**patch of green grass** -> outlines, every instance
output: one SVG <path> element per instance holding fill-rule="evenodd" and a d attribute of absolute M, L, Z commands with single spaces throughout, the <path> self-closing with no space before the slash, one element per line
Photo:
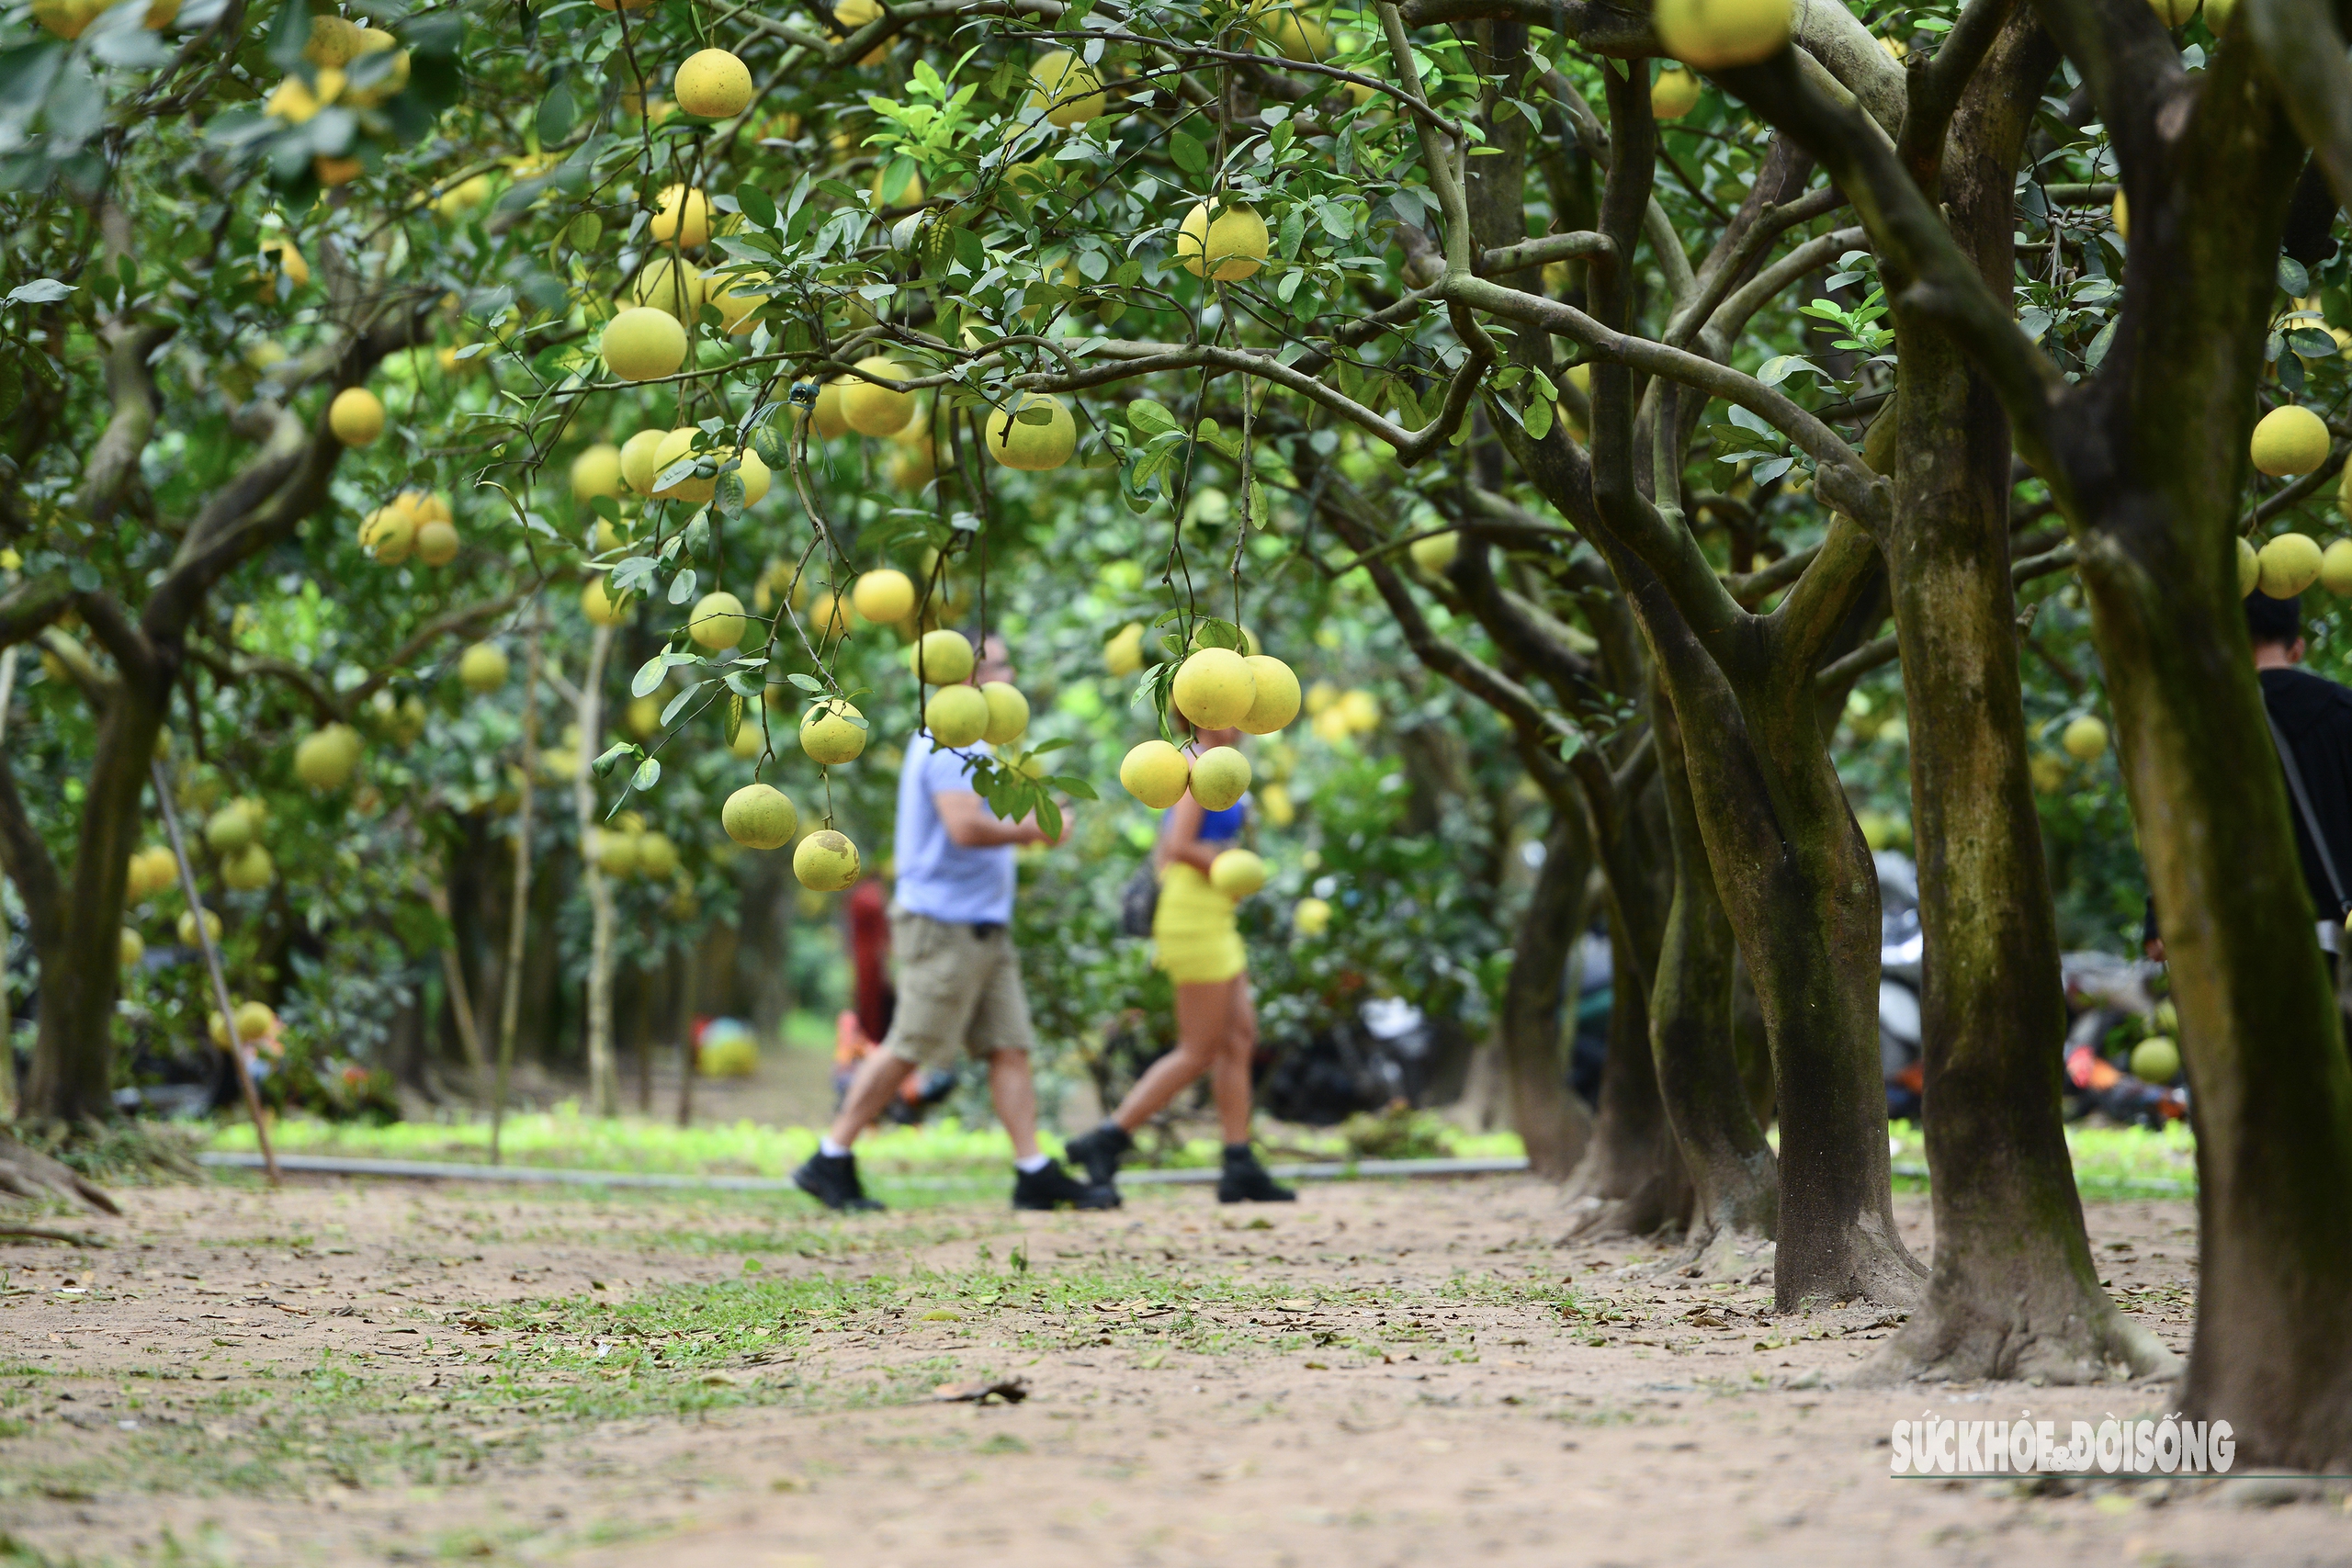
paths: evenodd
<path fill-rule="evenodd" d="M 785 1177 L 814 1151 L 817 1131 L 752 1123 L 684 1128 L 652 1119 L 589 1117 L 569 1101 L 548 1112 L 509 1117 L 500 1136 L 503 1160 L 520 1166 L 656 1174 Z M 858 1143 L 859 1168 L 878 1197 L 910 1206 L 994 1193 L 1010 1180 L 1012 1145 L 999 1127 L 966 1128 L 951 1117 L 916 1127 L 877 1129 Z M 275 1145 L 280 1152 L 391 1159 L 488 1163 L 491 1133 L 486 1120 L 401 1122 L 381 1126 L 290 1118 L 273 1128 Z M 1283 1129 L 1270 1135 L 1283 1156 L 1341 1161 L 1357 1154 L 1346 1132 Z M 1515 1157 L 1524 1151 L 1516 1135 L 1452 1134 L 1449 1152 L 1463 1157 Z M 1208 1168 L 1222 1158 L 1216 1140 L 1200 1137 L 1159 1156 L 1163 1165 Z M 210 1147 L 250 1152 L 256 1147 L 251 1124 L 238 1121 L 217 1128 Z"/>
<path fill-rule="evenodd" d="M 2197 1188 L 2194 1139 L 2185 1123 L 2173 1123 L 2162 1130 L 2075 1126 L 2065 1130 L 2077 1186 L 2084 1198 L 2194 1197 Z M 1917 1125 L 1896 1123 L 1892 1130 L 1896 1190 L 1926 1190 L 1924 1138 Z"/>

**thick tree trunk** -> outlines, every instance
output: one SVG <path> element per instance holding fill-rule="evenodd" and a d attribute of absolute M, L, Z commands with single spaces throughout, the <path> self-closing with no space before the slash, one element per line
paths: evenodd
<path fill-rule="evenodd" d="M 130 856 L 139 844 L 142 800 L 169 689 L 157 675 L 121 670 L 103 711 L 71 870 L 64 882 L 63 906 L 46 942 L 37 940 L 40 989 L 38 1033 L 23 1108 L 28 1115 L 69 1122 L 112 1117 L 113 1022 L 119 986 L 120 938 Z"/>
<path fill-rule="evenodd" d="M 1702 1277 L 1748 1279 L 1770 1265 L 1779 1206 L 1778 1163 L 1751 1111 L 1732 1033 L 1732 983 L 1736 950 L 1713 883 L 1685 773 L 1681 733 L 1670 703 L 1658 694 L 1652 704 L 1673 850 L 1674 888 L 1650 1007 L 1651 1042 L 1661 1100 L 1694 1190 L 1690 1256 L 1677 1266 Z"/>
<path fill-rule="evenodd" d="M 2061 1043 L 2065 1014 L 2054 917 L 2027 762 L 2009 555 L 2010 439 L 1995 395 L 1939 328 L 1898 307 L 1902 387 L 1897 404 L 1896 509 L 1887 552 L 1910 728 L 1910 767 L 1925 956 L 1923 1025 L 1927 1148 L 1936 1241 L 1928 1295 L 1871 1368 L 1874 1376 L 2096 1382 L 2113 1365 L 2137 1375 L 2177 1370 L 2177 1359 L 2120 1314 L 2098 1282 L 2061 1120 Z M 2011 274 L 2012 169 L 2056 51 L 2030 16 L 2013 20 L 1979 73 L 1951 127 L 1943 190 L 1957 237 L 1987 279 L 2005 287 Z"/>
<path fill-rule="evenodd" d="M 1545 856 L 1518 927 L 1498 1026 L 1502 1072 L 1512 1127 L 1521 1136 L 1532 1173 L 1557 1180 L 1569 1177 L 1593 1137 L 1593 1119 L 1567 1088 L 1561 1043 L 1563 998 L 1567 955 L 1582 931 L 1592 858 L 1582 823 L 1568 812 L 1555 811 L 1553 829 L 1544 841 Z"/>
<path fill-rule="evenodd" d="M 1573 1219 L 1564 1238 L 1588 1239 L 1616 1234 L 1646 1235 L 1680 1223 L 1688 1213 L 1692 1190 L 1662 1104 L 1649 1046 L 1649 1017 L 1645 989 L 1623 919 L 1611 919 L 1612 1005 L 1594 1137 L 1564 1191 Z"/>

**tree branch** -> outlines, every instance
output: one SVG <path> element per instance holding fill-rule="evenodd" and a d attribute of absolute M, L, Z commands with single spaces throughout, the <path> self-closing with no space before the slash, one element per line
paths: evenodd
<path fill-rule="evenodd" d="M 102 525 L 112 521 L 129 487 L 138 479 L 141 457 L 153 436 L 157 415 L 157 395 L 148 361 L 178 330 L 166 324 L 117 332 L 108 344 L 105 361 L 105 382 L 113 410 L 107 423 L 85 461 L 78 504 L 92 521 Z"/>
<path fill-rule="evenodd" d="M 69 575 L 62 568 L 29 577 L 0 594 L 0 648 L 28 641 L 58 619 L 73 603 L 74 593 Z"/>

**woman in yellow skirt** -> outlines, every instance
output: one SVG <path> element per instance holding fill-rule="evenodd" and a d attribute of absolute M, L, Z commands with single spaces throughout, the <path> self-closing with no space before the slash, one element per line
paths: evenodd
<path fill-rule="evenodd" d="M 1251 1139 L 1252 1093 L 1251 1069 L 1258 1034 L 1243 944 L 1236 928 L 1234 900 L 1212 887 L 1207 874 L 1217 854 L 1234 846 L 1246 822 L 1248 799 L 1217 812 L 1204 809 L 1189 793 L 1166 813 L 1155 853 L 1160 881 L 1152 930 L 1156 963 L 1174 983 L 1178 1044 L 1148 1068 L 1109 1119 L 1095 1130 L 1069 1142 L 1066 1152 L 1098 1185 L 1114 1181 L 1122 1156 L 1133 1147 L 1133 1132 L 1204 1074 L 1210 1075 L 1225 1146 L 1219 1201 L 1293 1201 L 1295 1192 L 1276 1184 L 1254 1154 Z M 1196 749 L 1238 745 L 1239 730 L 1196 730 Z"/>

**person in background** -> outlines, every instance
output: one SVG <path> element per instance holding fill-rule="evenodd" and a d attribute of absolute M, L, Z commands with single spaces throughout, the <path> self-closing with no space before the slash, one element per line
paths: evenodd
<path fill-rule="evenodd" d="M 896 896 L 888 912 L 890 944 L 900 963 L 897 1007 L 880 1050 L 864 1059 L 820 1148 L 794 1175 L 796 1184 L 832 1210 L 857 1212 L 881 1208 L 863 1190 L 851 1145 L 881 1115 L 918 1067 L 950 1068 L 967 1052 L 988 1062 L 992 1099 L 1015 1151 L 1014 1208 L 1115 1208 L 1117 1193 L 1078 1181 L 1036 1146 L 1036 1095 L 1030 1061 L 1032 1026 L 1011 928 L 1016 881 L 1015 845 L 1059 843 L 1069 833 L 1050 839 L 1031 818 L 1012 823 L 997 817 L 970 787 L 969 773 L 980 751 L 934 747 L 928 732 L 919 732 L 907 745 L 899 784 L 895 848 Z M 1011 681 L 1013 674 L 1001 638 L 984 641 L 971 682 Z"/>
<path fill-rule="evenodd" d="M 1248 798 L 1219 811 L 1205 810 L 1189 793 L 1165 814 L 1154 853 L 1160 879 L 1152 928 L 1156 962 L 1174 984 L 1178 1044 L 1150 1066 L 1104 1123 L 1068 1144 L 1066 1151 L 1096 1185 L 1110 1186 L 1137 1129 L 1204 1074 L 1209 1074 L 1224 1145 L 1219 1201 L 1294 1201 L 1296 1193 L 1277 1184 L 1258 1158 L 1252 1145 L 1252 1065 L 1258 1036 L 1245 951 L 1236 925 L 1234 901 L 1210 886 L 1208 872 L 1217 854 L 1235 845 L 1246 823 Z M 1239 744 L 1238 729 L 1199 729 L 1193 738 L 1198 750 Z"/>
<path fill-rule="evenodd" d="M 846 901 L 845 920 L 854 976 L 853 1007 L 837 1014 L 833 1081 L 836 1107 L 846 1098 L 851 1084 L 865 1058 L 880 1049 L 895 1013 L 897 994 L 888 973 L 889 945 L 887 895 L 880 878 L 866 878 L 857 885 Z M 909 1075 L 886 1115 L 891 1120 L 911 1124 L 920 1121 L 926 1110 L 950 1097 L 958 1080 L 954 1070 L 926 1068 Z"/>

